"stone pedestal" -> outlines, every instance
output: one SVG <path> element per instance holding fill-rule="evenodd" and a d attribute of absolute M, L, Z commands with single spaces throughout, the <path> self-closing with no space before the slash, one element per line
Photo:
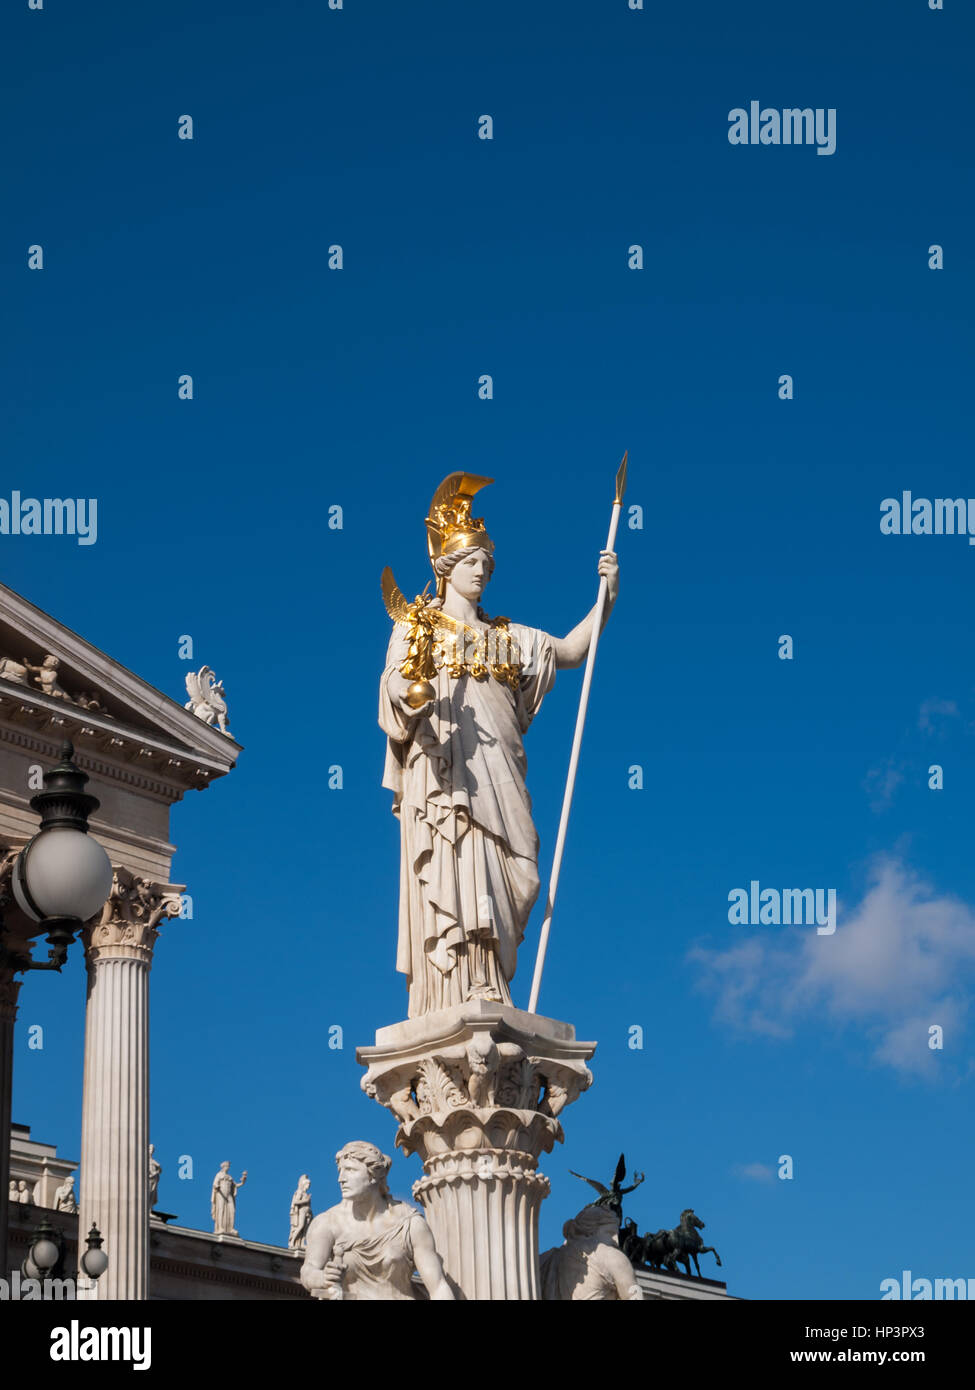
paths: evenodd
<path fill-rule="evenodd" d="M 573 1026 L 500 1004 L 476 1000 L 378 1030 L 375 1046 L 357 1049 L 357 1060 L 368 1068 L 361 1084 L 366 1092 L 393 1112 L 400 1124 L 395 1142 L 408 1154 L 419 1153 L 425 1174 L 414 1186 L 414 1197 L 422 1204 L 446 1273 L 460 1298 L 482 1300 L 538 1300 L 538 1212 L 549 1182 L 538 1170 L 539 1157 L 564 1139 L 559 1115 L 592 1081 L 587 1065 L 596 1044 L 576 1041 Z"/>

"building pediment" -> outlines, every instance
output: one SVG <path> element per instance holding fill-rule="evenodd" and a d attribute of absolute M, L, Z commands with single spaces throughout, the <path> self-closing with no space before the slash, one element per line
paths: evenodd
<path fill-rule="evenodd" d="M 108 775 L 136 770 L 146 786 L 169 800 L 177 799 L 186 788 L 202 788 L 232 768 L 242 747 L 228 734 L 224 734 L 4 585 L 0 585 L 0 733 L 6 741 L 41 752 L 68 737 L 74 742 L 79 762 Z"/>

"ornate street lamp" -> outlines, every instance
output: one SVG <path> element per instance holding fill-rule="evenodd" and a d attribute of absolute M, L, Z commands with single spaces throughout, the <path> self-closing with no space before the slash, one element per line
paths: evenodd
<path fill-rule="evenodd" d="M 80 1265 L 81 1271 L 90 1278 L 97 1281 L 108 1267 L 108 1257 L 102 1248 L 103 1240 L 97 1227 L 93 1224 L 88 1234 L 85 1253 L 81 1256 Z"/>
<path fill-rule="evenodd" d="M 64 1248 L 63 1233 L 43 1217 L 35 1231 L 26 1257 L 20 1269 L 24 1277 L 42 1282 L 46 1279 L 63 1277 L 63 1262 Z M 80 1273 L 97 1282 L 108 1266 L 108 1257 L 102 1248 L 103 1239 L 96 1226 L 92 1225 L 86 1241 L 86 1248 L 79 1261 Z"/>
<path fill-rule="evenodd" d="M 63 1237 L 61 1231 L 54 1228 L 45 1216 L 39 1223 L 35 1231 L 26 1257 L 21 1267 L 22 1274 L 27 1278 L 40 1281 L 55 1276 L 63 1259 Z"/>
<path fill-rule="evenodd" d="M 24 968 L 60 970 L 66 959 L 68 947 L 82 924 L 99 910 L 111 892 L 113 873 L 111 862 L 103 847 L 88 834 L 88 816 L 100 806 L 98 799 L 83 790 L 89 777 L 73 763 L 73 743 L 65 741 L 61 749 L 61 762 L 43 776 L 43 789 L 31 799 L 30 805 L 41 817 L 39 830 L 19 855 L 12 872 L 12 892 L 21 910 L 45 929 L 50 950 L 48 963 L 25 963 Z"/>
<path fill-rule="evenodd" d="M 101 909 L 112 889 L 113 869 L 105 849 L 88 834 L 88 817 L 101 803 L 84 789 L 89 777 L 73 763 L 73 743 L 64 741 L 59 764 L 43 775 L 43 788 L 30 801 L 31 808 L 41 816 L 39 830 L 17 857 L 10 876 L 13 896 L 24 914 L 39 924 L 49 943 L 48 962 L 34 962 L 28 955 L 9 948 L 3 935 L 2 909 L 7 895 L 0 890 L 0 968 L 8 979 L 29 970 L 61 970 L 76 932 Z M 0 1018 L 0 1187 L 0 1261 L 6 1257 L 9 1216 L 9 1181 L 10 1111 L 13 1044 L 13 1016 Z"/>

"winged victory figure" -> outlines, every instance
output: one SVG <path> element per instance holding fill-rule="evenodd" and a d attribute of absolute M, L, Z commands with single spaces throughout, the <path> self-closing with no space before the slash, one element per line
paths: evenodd
<path fill-rule="evenodd" d="M 622 1222 L 622 1197 L 631 1192 L 645 1180 L 645 1174 L 635 1171 L 633 1185 L 625 1188 L 621 1186 L 626 1174 L 625 1156 L 621 1153 L 611 1187 L 607 1187 L 599 1181 L 569 1170 L 570 1174 L 586 1182 L 596 1190 L 599 1195 L 593 1205 L 607 1207 L 615 1213 L 619 1221 Z"/>

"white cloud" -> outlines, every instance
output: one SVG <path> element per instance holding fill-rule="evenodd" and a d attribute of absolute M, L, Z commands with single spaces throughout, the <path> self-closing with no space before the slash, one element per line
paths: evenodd
<path fill-rule="evenodd" d="M 826 1014 L 837 1026 L 859 1024 L 871 1042 L 874 1060 L 916 1075 L 934 1074 L 944 1053 L 928 1049 L 928 1027 L 939 1023 L 945 1030 L 945 1051 L 962 1030 L 965 1014 L 964 994 L 970 993 L 975 973 L 975 913 L 966 903 L 949 896 L 938 896 L 897 859 L 878 859 L 870 888 L 858 906 L 848 913 L 840 903 L 836 933 L 828 937 L 796 929 L 737 929 L 755 933 L 723 951 L 696 947 L 689 957 L 702 967 L 701 983 L 717 995 L 716 1016 L 734 1026 L 774 1037 L 787 1037 L 798 1021 Z"/>
<path fill-rule="evenodd" d="M 884 811 L 891 805 L 896 790 L 904 779 L 904 767 L 892 757 L 869 769 L 864 780 L 864 786 L 870 797 L 870 809 L 876 813 Z"/>
<path fill-rule="evenodd" d="M 736 1165 L 733 1171 L 739 1177 L 748 1180 L 762 1182 L 772 1182 L 775 1178 L 775 1171 L 771 1166 L 760 1162 L 752 1162 L 747 1164 Z"/>
<path fill-rule="evenodd" d="M 881 1040 L 875 1054 L 877 1060 L 903 1071 L 927 1078 L 933 1078 L 942 1066 L 943 1051 L 932 1050 L 929 1045 L 931 1024 L 938 1024 L 942 1028 L 949 1050 L 953 1040 L 958 1038 L 964 1025 L 964 1010 L 957 999 L 948 997 L 936 1003 L 926 1014 L 910 1016 L 900 1024 L 889 1029 Z"/>
<path fill-rule="evenodd" d="M 943 732 L 943 725 L 940 721 L 958 717 L 960 712 L 956 702 L 935 697 L 931 697 L 922 702 L 919 712 L 918 726 L 923 732 L 934 733 Z"/>

